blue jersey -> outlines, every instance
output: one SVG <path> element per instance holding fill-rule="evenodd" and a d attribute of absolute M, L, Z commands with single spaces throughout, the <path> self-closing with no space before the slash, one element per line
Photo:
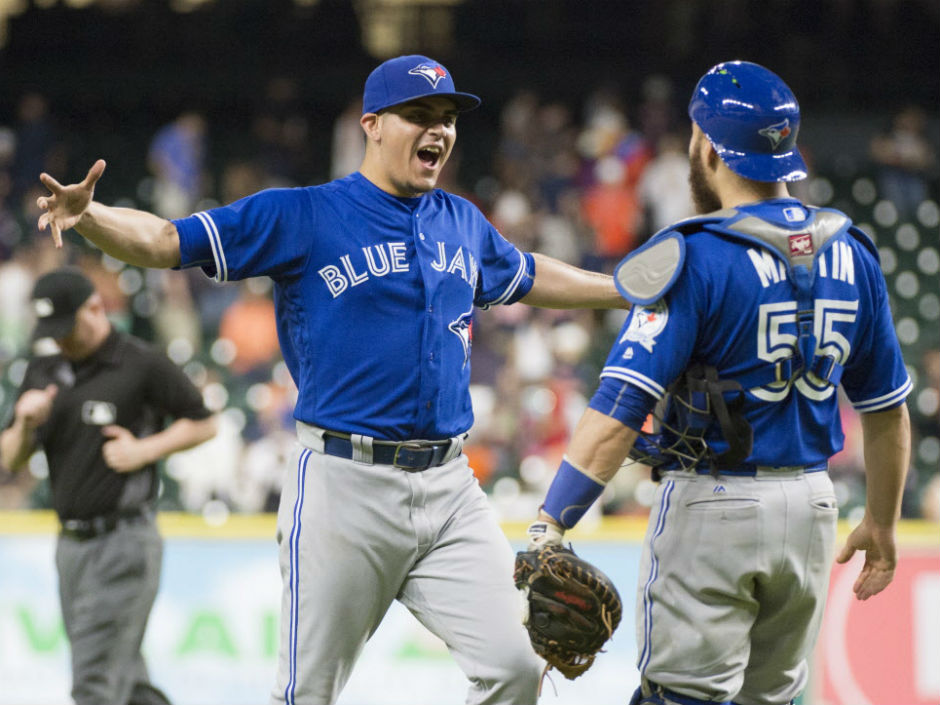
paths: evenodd
<path fill-rule="evenodd" d="M 770 364 L 792 354 L 798 344 L 798 304 L 784 264 L 760 246 L 701 228 L 685 237 L 685 263 L 676 281 L 660 301 L 632 309 L 603 368 L 601 386 L 589 405 L 637 430 L 673 382 L 694 362 L 715 367 L 721 379 L 745 378 L 761 361 Z M 854 236 L 843 230 L 818 254 L 813 285 L 813 322 L 817 352 L 832 356 L 842 367 L 841 383 L 850 401 L 860 413 L 884 410 L 902 404 L 912 386 L 902 358 L 889 309 L 886 287 L 876 256 Z M 753 428 L 754 440 L 748 463 L 773 466 L 811 465 L 822 463 L 843 447 L 836 386 L 806 373 L 789 380 L 746 388 L 743 415 Z M 776 199 L 738 208 L 738 212 L 792 231 L 790 247 L 811 247 L 806 236 L 799 235 L 811 213 L 794 199 Z M 727 449 L 715 422 L 706 437 L 717 453 Z"/>
<path fill-rule="evenodd" d="M 225 206 L 174 221 L 179 233 L 182 267 L 198 266 L 221 282 L 262 275 L 272 278 L 281 351 L 300 393 L 294 414 L 299 421 L 337 431 L 362 434 L 385 440 L 443 439 L 467 432 L 473 421 L 469 392 L 471 329 L 474 307 L 513 303 L 530 291 L 534 275 L 534 259 L 505 240 L 476 207 L 464 199 L 438 189 L 417 198 L 396 198 L 357 174 L 315 187 L 267 190 Z"/>

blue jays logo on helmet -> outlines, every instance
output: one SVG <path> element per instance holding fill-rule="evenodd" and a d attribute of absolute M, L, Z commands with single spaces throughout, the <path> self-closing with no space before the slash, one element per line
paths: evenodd
<path fill-rule="evenodd" d="M 422 63 L 408 71 L 409 74 L 423 77 L 431 84 L 432 88 L 437 88 L 439 81 L 447 76 L 446 71 L 438 64 Z"/>
<path fill-rule="evenodd" d="M 806 166 L 796 146 L 800 117 L 799 105 L 792 91 L 780 77 L 762 66 L 749 62 L 736 61 L 719 64 L 710 70 L 699 80 L 689 104 L 689 116 L 706 136 L 717 154 L 734 173 L 751 180 L 770 182 L 792 181 L 807 178 Z"/>
<path fill-rule="evenodd" d="M 789 125 L 789 120 L 785 119 L 783 121 L 758 130 L 758 133 L 768 138 L 775 149 L 780 145 L 783 140 L 791 134 L 791 129 Z"/>

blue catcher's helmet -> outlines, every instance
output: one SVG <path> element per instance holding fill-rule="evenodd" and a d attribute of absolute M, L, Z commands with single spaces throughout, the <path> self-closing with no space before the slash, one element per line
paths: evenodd
<path fill-rule="evenodd" d="M 796 146 L 796 140 L 800 122 L 799 105 L 793 93 L 780 77 L 762 66 L 749 62 L 735 61 L 717 64 L 698 81 L 689 105 L 689 116 L 699 126 L 723 161 L 734 172 L 750 180 L 769 182 L 786 182 L 804 179 L 807 175 L 806 166 Z"/>

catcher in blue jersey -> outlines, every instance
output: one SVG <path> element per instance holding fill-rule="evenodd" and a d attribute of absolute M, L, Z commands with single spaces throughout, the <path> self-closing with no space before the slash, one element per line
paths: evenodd
<path fill-rule="evenodd" d="M 477 96 L 456 91 L 450 72 L 429 57 L 403 56 L 384 62 L 365 82 L 361 123 L 368 144 L 360 171 L 322 186 L 264 191 L 231 204 L 171 222 L 141 211 L 107 207 L 93 200 L 93 189 L 105 166 L 99 160 L 81 183 L 64 186 L 45 173 L 41 178 L 51 195 L 40 198 L 40 230 L 48 227 L 59 244 L 62 230 L 71 226 L 110 255 L 146 267 L 199 267 L 220 282 L 264 275 L 274 280 L 278 333 L 283 355 L 300 392 L 295 411 L 299 444 L 296 461 L 285 477 L 277 522 L 283 583 L 279 667 L 272 703 L 325 704 L 336 701 L 362 648 L 396 598 L 445 643 L 471 683 L 467 703 L 533 705 L 542 668 L 518 619 L 519 601 L 511 578 L 512 552 L 460 448 L 473 420 L 469 392 L 471 322 L 475 309 L 519 301 L 547 307 L 625 307 L 610 277 L 579 270 L 544 256 L 522 252 L 502 237 L 471 203 L 434 187 L 455 143 L 457 115 L 480 104 Z"/>
<path fill-rule="evenodd" d="M 864 601 L 889 585 L 896 565 L 894 534 L 910 452 L 909 419 L 904 401 L 911 388 L 891 319 L 884 280 L 872 242 L 839 211 L 809 207 L 789 196 L 786 183 L 807 176 L 796 145 L 800 116 L 796 98 L 779 76 L 747 61 L 718 64 L 701 78 L 691 99 L 690 180 L 698 216 L 665 229 L 617 266 L 614 281 L 633 307 L 601 373 L 600 384 L 579 424 L 529 535 L 533 547 L 560 542 L 564 531 L 574 526 L 629 455 L 651 466 L 660 480 L 644 544 L 636 604 L 637 651 L 641 683 L 631 704 L 785 705 L 798 696 L 807 683 L 807 660 L 819 631 L 835 549 L 837 508 L 827 460 L 843 446 L 836 391 L 839 385 L 862 416 L 867 483 L 867 511 L 836 560 L 844 563 L 859 549 L 866 559 L 853 590 Z M 656 421 L 652 432 L 640 433 L 650 413 Z"/>

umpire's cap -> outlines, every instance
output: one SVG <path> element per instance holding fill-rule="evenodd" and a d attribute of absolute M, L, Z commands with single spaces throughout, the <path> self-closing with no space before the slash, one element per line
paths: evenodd
<path fill-rule="evenodd" d="M 34 339 L 47 338 L 61 339 L 67 336 L 75 326 L 75 314 L 95 291 L 93 284 L 82 272 L 73 268 L 62 268 L 50 272 L 40 277 L 35 284 L 31 297 L 33 309 L 37 319 L 37 324 L 34 330 Z"/>
<path fill-rule="evenodd" d="M 475 95 L 456 91 L 453 79 L 450 74 L 439 62 L 422 55 L 406 55 L 387 60 L 372 71 L 366 81 L 363 96 L 363 114 L 372 113 L 419 98 L 434 96 L 442 96 L 453 100 L 460 112 L 476 108 L 482 100 Z"/>
<path fill-rule="evenodd" d="M 807 178 L 806 166 L 796 146 L 796 140 L 800 122 L 799 105 L 792 91 L 780 77 L 760 65 L 742 60 L 717 64 L 698 81 L 689 105 L 689 116 L 699 126 L 723 161 L 734 173 L 752 180 L 767 182 L 785 182 Z"/>

